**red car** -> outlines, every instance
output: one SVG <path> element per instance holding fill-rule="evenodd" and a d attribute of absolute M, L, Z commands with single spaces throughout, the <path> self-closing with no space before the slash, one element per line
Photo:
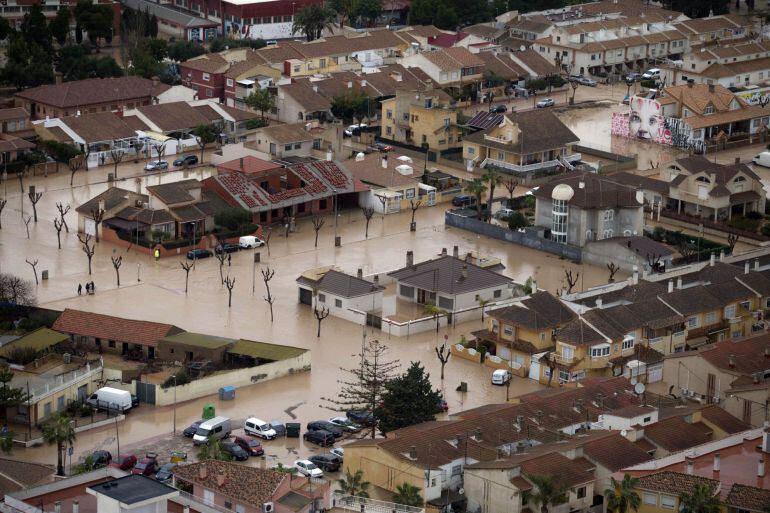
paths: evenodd
<path fill-rule="evenodd" d="M 117 459 L 112 461 L 109 466 L 123 470 L 128 470 L 132 468 L 136 465 L 137 461 L 137 457 L 132 454 L 120 454 Z"/>
<path fill-rule="evenodd" d="M 264 454 L 264 451 L 259 441 L 252 438 L 237 436 L 234 439 L 234 443 L 239 446 L 243 449 L 251 456 L 260 456 Z"/>
<path fill-rule="evenodd" d="M 146 476 L 150 476 L 158 471 L 157 455 L 153 453 L 148 453 L 145 458 L 139 461 L 134 467 L 131 474 L 137 474 Z"/>

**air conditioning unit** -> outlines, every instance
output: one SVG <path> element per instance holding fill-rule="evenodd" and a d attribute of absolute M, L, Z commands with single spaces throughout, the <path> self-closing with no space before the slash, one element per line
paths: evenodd
<path fill-rule="evenodd" d="M 262 504 L 262 512 L 265 513 L 273 513 L 274 511 L 274 503 L 272 502 L 267 502 Z"/>

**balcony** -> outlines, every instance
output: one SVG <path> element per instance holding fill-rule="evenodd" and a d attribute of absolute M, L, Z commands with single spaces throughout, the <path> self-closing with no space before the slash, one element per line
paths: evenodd
<path fill-rule="evenodd" d="M 492 166 L 504 169 L 516 173 L 526 173 L 548 168 L 554 168 L 562 164 L 558 159 L 530 164 L 520 165 L 490 158 L 486 158 L 480 165 L 481 168 Z M 567 156 L 564 160 L 570 164 L 582 160 L 582 155 L 578 153 Z"/>
<path fill-rule="evenodd" d="M 551 353 L 550 358 L 558 364 L 564 365 L 568 366 L 573 364 L 576 360 L 575 356 L 570 357 L 566 357 L 558 353 Z"/>
<path fill-rule="evenodd" d="M 497 143 L 500 144 L 509 144 L 512 142 L 510 138 L 502 137 L 496 137 L 485 134 L 484 136 L 484 140 Z"/>

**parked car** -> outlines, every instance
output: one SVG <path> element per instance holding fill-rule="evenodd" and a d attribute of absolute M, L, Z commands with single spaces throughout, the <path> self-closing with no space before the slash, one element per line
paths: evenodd
<path fill-rule="evenodd" d="M 134 467 L 131 474 L 137 474 L 147 476 L 149 476 L 158 471 L 157 455 L 153 453 L 147 453 L 145 457 L 138 462 Z"/>
<path fill-rule="evenodd" d="M 247 418 L 244 424 L 244 429 L 245 433 L 253 436 L 257 436 L 269 440 L 275 439 L 277 435 L 275 431 L 270 424 L 255 417 Z"/>
<path fill-rule="evenodd" d="M 152 161 L 147 163 L 144 167 L 144 171 L 158 171 L 168 169 L 168 161 L 159 161 L 155 160 L 157 161 Z"/>
<path fill-rule="evenodd" d="M 360 134 L 360 130 L 367 127 L 369 125 L 362 123 L 360 124 L 354 124 L 347 127 L 344 131 L 344 135 L 351 137 L 351 136 Z"/>
<path fill-rule="evenodd" d="M 93 463 L 94 468 L 98 468 L 108 466 L 112 461 L 112 456 L 110 452 L 105 450 L 97 450 L 92 453 L 91 456 Z"/>
<path fill-rule="evenodd" d="M 575 81 L 580 79 L 584 77 L 583 76 L 582 74 L 570 74 L 568 78 L 569 81 Z"/>
<path fill-rule="evenodd" d="M 264 450 L 260 442 L 253 438 L 240 436 L 236 436 L 234 439 L 234 443 L 241 447 L 245 451 L 251 456 L 260 456 L 264 454 Z"/>
<path fill-rule="evenodd" d="M 625 76 L 625 80 L 630 81 L 639 82 L 642 78 L 642 74 L 637 72 L 630 72 Z"/>
<path fill-rule="evenodd" d="M 339 416 L 332 418 L 328 421 L 341 429 L 346 432 L 350 432 L 355 433 L 361 431 L 362 427 L 354 423 L 346 417 Z"/>
<path fill-rule="evenodd" d="M 282 437 L 286 436 L 286 432 L 287 430 L 286 426 L 282 421 L 278 420 L 271 420 L 270 423 L 271 426 L 276 433 L 276 437 Z"/>
<path fill-rule="evenodd" d="M 452 205 L 457 207 L 472 206 L 475 202 L 475 197 L 468 195 L 457 195 L 452 200 Z"/>
<path fill-rule="evenodd" d="M 393 146 L 389 145 L 379 142 L 375 142 L 373 146 L 377 151 L 384 152 L 388 152 L 393 151 Z"/>
<path fill-rule="evenodd" d="M 356 424 L 364 426 L 370 426 L 376 423 L 373 413 L 368 411 L 362 410 L 350 410 L 346 412 L 346 417 Z"/>
<path fill-rule="evenodd" d="M 501 105 L 496 105 L 490 108 L 490 113 L 504 113 L 508 110 L 506 105 L 505 105 L 499 104 Z"/>
<path fill-rule="evenodd" d="M 308 442 L 311 442 L 323 447 L 333 446 L 335 442 L 335 438 L 333 434 L 329 432 L 321 430 L 316 431 L 306 431 L 303 435 L 303 439 Z"/>
<path fill-rule="evenodd" d="M 436 408 L 436 412 L 439 413 L 444 413 L 448 412 L 449 407 L 447 402 L 445 399 L 441 398 L 437 403 Z"/>
<path fill-rule="evenodd" d="M 222 416 L 218 416 L 202 422 L 193 437 L 193 443 L 196 445 L 208 444 L 211 440 L 219 440 L 229 438 L 232 430 L 231 421 L 229 418 Z"/>
<path fill-rule="evenodd" d="M 306 429 L 312 431 L 326 431 L 332 433 L 337 439 L 343 435 L 343 429 L 333 423 L 326 421 L 314 421 L 307 424 Z"/>
<path fill-rule="evenodd" d="M 194 249 L 187 252 L 187 259 L 191 260 L 207 258 L 213 256 L 213 254 L 210 250 L 204 249 Z"/>
<path fill-rule="evenodd" d="M 173 474 L 173 469 L 178 465 L 174 463 L 167 463 L 159 468 L 155 476 L 156 481 L 164 483 L 171 481 Z"/>
<path fill-rule="evenodd" d="M 189 426 L 183 430 L 183 434 L 185 437 L 192 438 L 197 430 L 200 424 L 204 422 L 203 420 L 199 420 L 199 421 L 194 422 Z"/>
<path fill-rule="evenodd" d="M 117 459 L 112 461 L 109 466 L 123 470 L 128 470 L 135 466 L 137 462 L 137 457 L 133 454 L 127 453 L 125 454 L 120 454 Z"/>
<path fill-rule="evenodd" d="M 770 167 L 770 151 L 764 151 L 755 156 L 752 160 L 754 164 L 764 167 Z"/>
<path fill-rule="evenodd" d="M 550 107 L 555 105 L 555 101 L 551 98 L 546 98 L 542 100 L 541 100 L 536 103 L 536 108 L 545 108 Z"/>
<path fill-rule="evenodd" d="M 504 385 L 508 383 L 512 378 L 512 374 L 510 371 L 503 369 L 498 369 L 493 372 L 491 383 L 494 385 Z"/>
<path fill-rule="evenodd" d="M 237 244 L 226 243 L 221 245 L 217 245 L 215 249 L 215 253 L 217 254 L 228 253 L 238 252 L 241 247 Z"/>
<path fill-rule="evenodd" d="M 260 247 L 265 245 L 265 242 L 255 236 L 240 236 L 238 245 L 243 249 L 247 249 Z"/>
<path fill-rule="evenodd" d="M 579 84 L 586 86 L 592 87 L 596 87 L 598 84 L 598 82 L 590 78 L 586 77 L 582 77 L 576 80 Z"/>
<path fill-rule="evenodd" d="M 661 70 L 657 68 L 652 68 L 645 71 L 642 75 L 642 79 L 647 80 L 659 79 L 661 76 Z"/>
<path fill-rule="evenodd" d="M 221 446 L 224 451 L 232 456 L 232 458 L 238 461 L 246 461 L 249 457 L 249 453 L 245 450 L 239 445 L 234 442 L 226 441 L 225 442 L 221 442 Z"/>
<path fill-rule="evenodd" d="M 507 218 L 514 214 L 514 210 L 513 210 L 509 208 L 501 208 L 501 209 L 496 212 L 495 211 L 494 218 L 497 219 L 501 220 Z"/>
<path fill-rule="evenodd" d="M 319 478 L 323 476 L 323 471 L 310 460 L 298 460 L 294 462 L 294 467 L 297 469 L 298 473 L 308 477 L 312 477 Z"/>
<path fill-rule="evenodd" d="M 308 459 L 318 467 L 325 472 L 335 472 L 339 470 L 342 463 L 341 459 L 334 455 L 330 453 L 331 454 L 323 454 L 310 456 Z"/>
<path fill-rule="evenodd" d="M 341 462 L 344 458 L 344 448 L 342 447 L 335 447 L 329 450 L 330 454 L 331 454 L 339 458 Z"/>
<path fill-rule="evenodd" d="M 630 95 L 625 95 L 624 98 L 621 103 L 625 105 L 629 105 L 630 103 Z"/>
<path fill-rule="evenodd" d="M 185 155 L 178 158 L 173 161 L 174 166 L 182 166 L 186 165 L 188 166 L 193 165 L 198 163 L 198 157 L 195 155 Z"/>

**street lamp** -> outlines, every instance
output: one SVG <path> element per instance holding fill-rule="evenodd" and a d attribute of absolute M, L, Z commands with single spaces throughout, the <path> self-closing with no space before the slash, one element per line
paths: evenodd
<path fill-rule="evenodd" d="M 176 394 L 177 378 L 176 374 L 175 374 L 170 377 L 173 378 L 174 387 L 173 410 L 173 426 L 172 437 L 175 436 L 176 430 Z"/>

